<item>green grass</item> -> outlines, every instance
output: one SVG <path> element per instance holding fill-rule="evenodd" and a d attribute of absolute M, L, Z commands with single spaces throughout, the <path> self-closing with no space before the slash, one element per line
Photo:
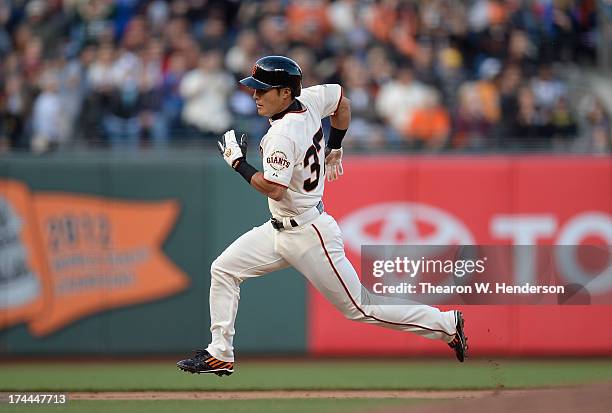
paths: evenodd
<path fill-rule="evenodd" d="M 0 363 L 0 391 L 136 391 L 140 390 L 159 391 L 202 390 L 301 390 L 328 389 L 384 389 L 389 390 L 412 389 L 483 389 L 503 387 L 512 388 L 540 387 L 577 384 L 612 380 L 612 359 L 592 360 L 537 360 L 521 361 L 515 360 L 483 361 L 471 360 L 463 364 L 450 361 L 399 361 L 395 360 L 353 361 L 334 361 L 328 360 L 281 362 L 246 361 L 238 364 L 236 373 L 229 377 L 220 378 L 209 375 L 191 375 L 177 370 L 172 361 L 165 362 L 43 363 Z"/>
<path fill-rule="evenodd" d="M 39 413 L 43 410 L 55 413 L 73 412 L 104 413 L 120 412 L 139 413 L 160 413 L 164 412 L 181 413 L 191 412 L 208 413 L 252 413 L 256 412 L 275 413 L 310 413 L 314 412 L 325 413 L 368 412 L 379 408 L 405 406 L 432 401 L 386 399 L 382 400 L 360 399 L 342 399 L 334 400 L 330 399 L 290 400 L 263 400 L 198 401 L 193 400 L 183 401 L 73 401 L 64 406 L 24 406 L 10 407 L 11 411 L 22 413 L 30 412 Z M 7 411 L 9 406 L 0 404 L 0 412 Z"/>

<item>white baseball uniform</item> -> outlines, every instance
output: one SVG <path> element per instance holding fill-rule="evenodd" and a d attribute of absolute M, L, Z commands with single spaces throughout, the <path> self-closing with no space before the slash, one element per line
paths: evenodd
<path fill-rule="evenodd" d="M 206 351 L 221 361 L 234 362 L 233 339 L 235 333 L 234 326 L 239 301 L 240 285 L 244 280 L 291 266 L 300 271 L 318 291 L 349 319 L 415 333 L 428 338 L 450 341 L 456 332 L 456 319 L 453 311 L 443 312 L 436 308 L 424 305 L 382 305 L 361 285 L 358 275 L 345 255 L 341 232 L 334 218 L 321 210 L 325 179 L 324 162 L 325 144 L 320 120 L 333 114 L 338 107 L 343 91 L 339 85 L 330 84 L 305 88 L 290 109 L 270 119 L 271 126 L 261 142 L 265 180 L 288 188 L 280 202 L 269 198 L 269 205 L 272 216 L 285 227 L 276 230 L 270 221 L 254 228 L 237 239 L 211 264 L 210 308 L 212 340 Z"/>

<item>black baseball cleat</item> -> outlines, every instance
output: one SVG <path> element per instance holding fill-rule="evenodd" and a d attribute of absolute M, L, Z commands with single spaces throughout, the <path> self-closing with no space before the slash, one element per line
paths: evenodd
<path fill-rule="evenodd" d="M 455 311 L 456 325 L 456 333 L 452 341 L 448 343 L 449 347 L 453 349 L 459 362 L 463 362 L 468 356 L 468 349 L 467 338 L 464 333 L 464 321 L 462 313 L 459 311 Z"/>
<path fill-rule="evenodd" d="M 179 369 L 193 374 L 195 373 L 199 374 L 204 373 L 213 373 L 219 376 L 231 375 L 234 371 L 233 366 L 234 362 L 227 362 L 217 359 L 205 350 L 195 350 L 194 356 L 192 358 L 179 361 L 176 365 Z"/>

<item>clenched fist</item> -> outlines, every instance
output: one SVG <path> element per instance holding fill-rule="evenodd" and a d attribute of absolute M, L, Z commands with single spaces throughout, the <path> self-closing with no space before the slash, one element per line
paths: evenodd
<path fill-rule="evenodd" d="M 247 149 L 247 141 L 245 133 L 241 136 L 239 142 L 236 138 L 234 130 L 229 130 L 217 141 L 219 150 L 227 163 L 233 168 L 237 166 L 240 160 L 246 159 Z"/>

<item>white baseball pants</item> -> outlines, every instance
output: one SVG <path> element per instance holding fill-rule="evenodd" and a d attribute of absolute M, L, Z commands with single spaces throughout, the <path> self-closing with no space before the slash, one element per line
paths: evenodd
<path fill-rule="evenodd" d="M 349 319 L 378 325 L 388 328 L 412 332 L 431 339 L 439 339 L 449 342 L 457 331 L 454 311 L 442 312 L 437 308 L 425 305 L 381 305 L 378 296 L 373 303 L 372 297 L 361 285 L 358 275 L 345 255 L 341 232 L 334 218 L 324 212 L 312 221 L 299 227 L 280 231 L 273 228 L 270 222 L 254 228 L 234 241 L 211 265 L 210 310 L 212 340 L 207 349 L 210 354 L 223 361 L 234 362 L 233 339 L 235 332 L 234 325 L 238 307 L 241 283 L 248 278 L 256 277 L 291 266 L 300 271 L 318 291 Z"/>

